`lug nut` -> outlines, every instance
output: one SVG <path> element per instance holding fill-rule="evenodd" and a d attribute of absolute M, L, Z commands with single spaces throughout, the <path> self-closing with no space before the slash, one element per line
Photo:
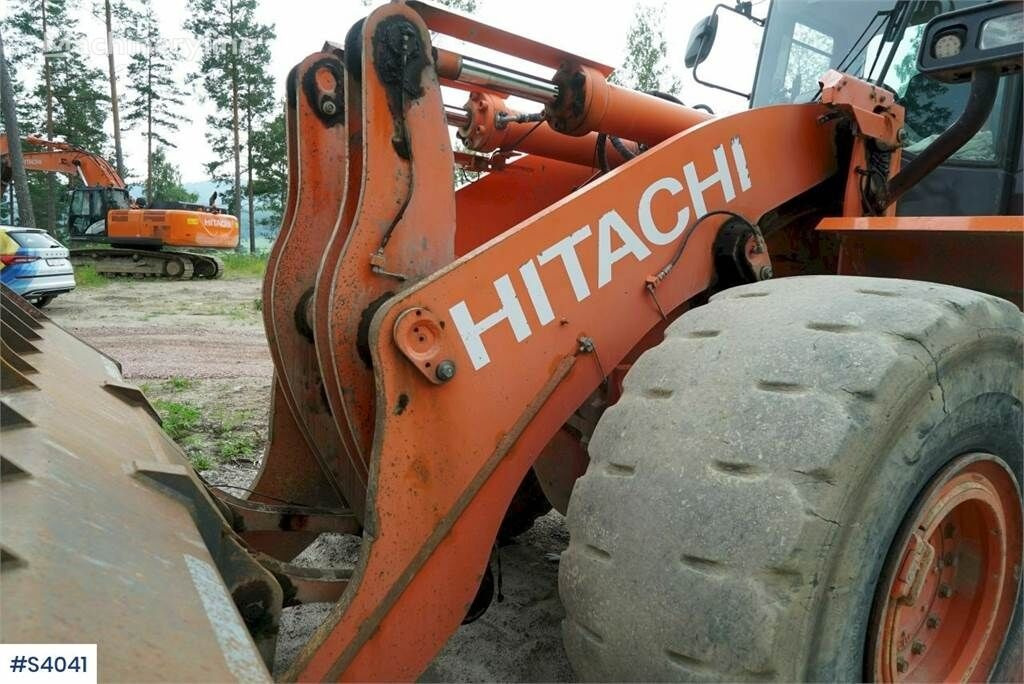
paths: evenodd
<path fill-rule="evenodd" d="M 916 655 L 919 655 L 925 651 L 925 643 L 915 640 L 912 645 L 911 652 Z"/>
<path fill-rule="evenodd" d="M 455 364 L 450 360 L 446 360 L 439 363 L 436 369 L 435 375 L 439 381 L 446 382 L 454 377 L 456 370 Z"/>

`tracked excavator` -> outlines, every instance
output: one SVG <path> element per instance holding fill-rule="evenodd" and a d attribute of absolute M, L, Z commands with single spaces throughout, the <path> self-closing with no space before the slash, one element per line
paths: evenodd
<path fill-rule="evenodd" d="M 111 680 L 256 681 L 268 679 L 283 606 L 334 604 L 281 678 L 288 681 L 413 681 L 457 629 L 488 610 L 500 572 L 499 529 L 523 530 L 550 505 L 565 514 L 570 536 L 558 568 L 565 651 L 579 679 L 607 681 L 1021 681 L 1021 630 L 1024 226 L 1020 179 L 1022 8 L 1020 3 L 782 1 L 771 6 L 749 111 L 721 116 L 609 83 L 610 67 L 417 0 L 387 3 L 296 66 L 287 79 L 288 204 L 263 284 L 263 320 L 275 368 L 268 449 L 246 499 L 205 483 L 163 431 L 143 393 L 123 381 L 115 364 L 6 291 L 4 296 L 1 511 L 3 642 L 98 643 L 101 675 Z M 359 536 L 359 559 L 350 566 L 316 568 L 291 561 L 324 531 Z M 687 60 L 700 69 L 715 38 L 721 5 L 693 33 Z M 465 108 L 445 107 L 442 85 L 469 92 Z M 482 47 L 515 59 L 516 70 L 472 56 Z M 455 164 L 481 172 L 475 181 L 453 189 Z M 452 126 L 471 151 L 452 152 Z"/>
<path fill-rule="evenodd" d="M 68 217 L 69 240 L 73 243 L 109 244 L 107 248 L 81 247 L 70 249 L 73 264 L 92 264 L 100 274 L 180 279 L 221 277 L 224 264 L 215 255 L 182 250 L 178 248 L 231 249 L 237 246 L 239 238 L 238 219 L 214 207 L 178 202 L 156 202 L 150 207 L 139 206 L 131 197 L 124 181 L 113 167 L 102 157 L 74 145 L 29 136 L 22 141 L 26 170 L 65 174 L 82 184 L 71 190 Z M 10 180 L 9 145 L 5 134 L 0 134 L 0 171 L 4 188 Z"/>

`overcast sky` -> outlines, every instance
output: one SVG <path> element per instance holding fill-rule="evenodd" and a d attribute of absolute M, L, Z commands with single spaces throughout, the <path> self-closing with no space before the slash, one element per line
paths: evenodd
<path fill-rule="evenodd" d="M 637 0 L 478 0 L 478 20 L 613 66 L 620 65 L 625 53 L 626 35 Z M 271 73 L 275 76 L 278 95 L 283 99 L 284 79 L 291 68 L 328 40 L 342 42 L 350 26 L 371 10 L 359 0 L 262 0 L 259 11 L 260 21 L 274 25 L 278 36 L 272 47 Z M 691 28 L 703 16 L 710 13 L 718 0 L 667 0 L 665 28 L 671 63 L 683 85 L 679 96 L 689 104 L 704 102 L 721 114 L 746 108 L 746 100 L 696 84 L 683 66 L 683 54 Z M 721 80 L 747 89 L 756 59 L 758 33 L 747 21 L 735 19 L 725 12 L 711 60 L 700 68 L 703 80 Z M 185 183 L 207 179 L 203 164 L 211 158 L 204 135 L 209 105 L 204 103 L 199 85 L 187 87 L 193 100 L 184 112 L 190 118 L 172 138 L 178 146 L 167 155 L 180 168 Z M 182 47 L 184 55 L 177 75 L 181 81 L 196 65 L 200 48 L 182 26 L 188 14 L 185 0 L 154 0 L 165 37 Z M 85 49 L 92 64 L 107 72 L 103 22 L 90 14 L 93 0 L 81 0 L 81 28 L 87 36 Z M 144 168 L 145 144 L 140 132 L 124 132 L 123 143 L 128 169 L 136 171 Z M 126 72 L 128 54 L 118 54 L 119 94 L 128 88 Z M 445 101 L 454 104 L 466 101 L 463 93 L 446 93 Z M 768 9 L 767 0 L 758 0 L 753 13 L 763 17 Z M 473 46 L 464 46 L 465 54 L 492 58 Z M 126 53 L 128 46 L 119 45 L 116 51 Z M 6 2 L 0 0 L 6 14 Z"/>

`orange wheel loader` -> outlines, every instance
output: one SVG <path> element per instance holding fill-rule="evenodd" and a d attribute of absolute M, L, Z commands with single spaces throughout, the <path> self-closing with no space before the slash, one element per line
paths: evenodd
<path fill-rule="evenodd" d="M 83 184 L 71 190 L 68 217 L 68 237 L 72 242 L 107 243 L 109 248 L 83 247 L 71 250 L 72 261 L 77 264 L 90 263 L 102 274 L 180 279 L 221 277 L 223 271 L 223 263 L 213 255 L 179 250 L 174 248 L 198 248 L 231 249 L 237 246 L 239 238 L 238 219 L 213 207 L 177 202 L 156 202 L 150 207 L 139 207 L 131 197 L 123 180 L 114 168 L 102 157 L 70 144 L 31 137 L 23 139 L 25 165 L 28 170 L 67 174 Z M 8 141 L 5 134 L 0 134 L 0 170 L 4 187 L 9 182 Z"/>
<path fill-rule="evenodd" d="M 725 117 L 608 83 L 609 67 L 417 0 L 386 3 L 294 68 L 287 81 L 288 204 L 264 279 L 263 315 L 275 367 L 268 448 L 248 499 L 207 486 L 161 429 L 147 398 L 120 378 L 117 366 L 6 291 L 3 298 L 2 525 L 3 641 L 98 643 L 102 676 L 111 680 L 248 681 L 267 680 L 282 607 L 320 601 L 334 606 L 283 677 L 290 681 L 412 681 L 462 624 L 488 608 L 494 588 L 490 566 L 498 530 L 523 530 L 550 505 L 566 515 L 570 536 L 559 573 L 565 650 L 579 679 L 625 681 L 1021 681 L 1022 422 L 1021 3 L 997 2 L 949 9 L 950 2 L 789 2 L 772 4 L 749 110 Z M 359 561 L 342 569 L 298 567 L 292 559 L 324 531 L 362 536 Z M 711 50 L 722 5 L 693 32 L 688 60 L 697 69 Z M 537 66 L 536 74 L 472 57 L 479 47 Z M 469 92 L 465 110 L 444 107 L 442 86 Z M 483 172 L 475 181 L 453 189 L 455 164 Z M 453 125 L 471 152 L 452 153 Z"/>

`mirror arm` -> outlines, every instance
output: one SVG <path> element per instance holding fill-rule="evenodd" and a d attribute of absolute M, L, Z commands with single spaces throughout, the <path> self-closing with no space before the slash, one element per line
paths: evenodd
<path fill-rule="evenodd" d="M 989 68 L 978 68 L 973 75 L 967 105 L 959 118 L 892 178 L 887 183 L 882 200 L 879 213 L 883 211 L 958 150 L 979 131 L 991 112 L 997 95 L 1000 75 L 997 69 Z"/>
<path fill-rule="evenodd" d="M 698 76 L 697 71 L 699 64 L 695 64 L 692 70 L 692 76 L 694 81 L 699 84 L 708 87 L 724 91 L 741 97 L 748 100 L 750 99 L 751 93 L 745 93 L 723 86 L 713 83 L 704 81 Z"/>
<path fill-rule="evenodd" d="M 697 70 L 701 62 L 697 61 L 691 69 L 693 79 L 697 83 L 704 86 L 724 91 L 749 100 L 752 93 L 745 93 L 731 89 L 730 88 L 702 80 L 697 74 Z M 742 3 L 737 3 L 737 8 L 732 7 L 719 3 L 715 7 L 711 15 L 717 15 L 720 8 L 742 16 L 756 25 L 763 28 L 765 24 L 765 20 L 754 16 L 738 8 Z M 701 37 L 701 48 L 703 48 L 703 42 L 707 38 Z"/>

